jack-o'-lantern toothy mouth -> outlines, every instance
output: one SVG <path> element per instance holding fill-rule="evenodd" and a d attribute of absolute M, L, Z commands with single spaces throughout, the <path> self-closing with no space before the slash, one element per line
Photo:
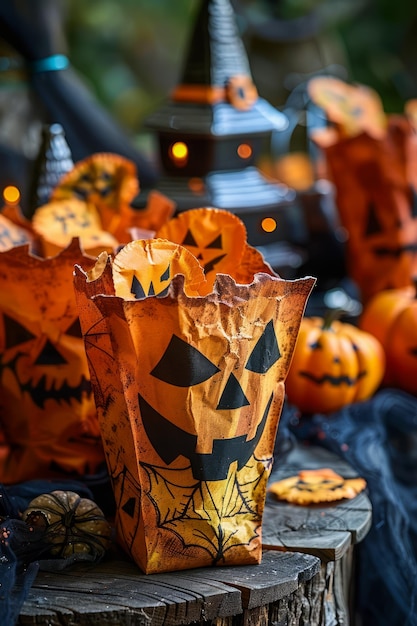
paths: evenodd
<path fill-rule="evenodd" d="M 90 382 L 82 372 L 75 384 L 69 383 L 66 373 L 69 366 L 67 359 L 47 337 L 43 338 L 35 353 L 33 353 L 33 342 L 37 342 L 37 336 L 22 324 L 3 312 L 2 316 L 5 336 L 5 352 L 0 355 L 0 380 L 4 380 L 4 372 L 7 370 L 11 372 L 22 395 L 28 394 L 37 408 L 44 409 L 46 401 L 51 400 L 58 404 L 64 403 L 69 405 L 73 402 L 82 403 L 84 398 L 91 398 L 92 390 Z M 65 330 L 65 335 L 73 340 L 81 341 L 81 331 L 78 318 Z M 22 359 L 28 359 L 33 365 L 30 377 L 22 375 Z M 57 375 L 57 368 L 62 368 L 59 373 Z"/>
<path fill-rule="evenodd" d="M 324 374 L 320 376 L 316 376 L 310 372 L 305 371 L 301 371 L 299 375 L 309 380 L 318 385 L 322 385 L 328 383 L 332 386 L 338 386 L 345 385 L 350 387 L 356 385 L 360 379 L 367 375 L 366 371 L 361 372 L 355 377 L 350 377 L 346 375 L 335 376 L 328 374 Z"/>
<path fill-rule="evenodd" d="M 212 454 L 196 453 L 197 436 L 187 432 L 177 426 L 163 416 L 150 405 L 145 400 L 139 393 L 138 400 L 143 424 L 147 435 L 152 445 L 163 461 L 168 465 L 181 455 L 187 458 L 191 464 L 193 476 L 196 480 L 215 481 L 227 478 L 230 465 L 236 461 L 238 470 L 245 466 L 253 454 L 263 433 L 267 420 L 273 398 L 272 393 L 265 409 L 262 419 L 258 426 L 254 437 L 249 440 L 243 435 L 225 439 L 213 439 Z"/>
<path fill-rule="evenodd" d="M 407 244 L 409 245 L 399 246 L 394 247 L 382 246 L 374 247 L 373 250 L 374 254 L 378 257 L 390 257 L 397 258 L 406 253 L 413 253 L 417 252 L 417 244 Z"/>
<path fill-rule="evenodd" d="M 2 358 L 0 355 L 0 379 L 2 379 L 4 370 L 9 369 L 13 374 L 16 382 L 22 394 L 27 393 L 37 407 L 44 409 L 47 400 L 52 400 L 59 404 L 64 403 L 70 405 L 73 400 L 80 404 L 85 397 L 90 398 L 92 394 L 91 382 L 83 374 L 78 384 L 72 386 L 64 379 L 59 386 L 55 380 L 52 386 L 48 387 L 46 374 L 44 375 L 35 383 L 33 378 L 23 383 L 19 378 L 17 370 L 17 365 L 21 357 L 28 356 L 23 352 L 19 352 L 8 362 L 2 362 Z"/>

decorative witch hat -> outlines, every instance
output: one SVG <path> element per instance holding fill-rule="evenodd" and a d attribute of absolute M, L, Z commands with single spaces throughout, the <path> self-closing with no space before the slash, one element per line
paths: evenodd
<path fill-rule="evenodd" d="M 179 211 L 208 204 L 240 214 L 242 209 L 257 206 L 274 207 L 286 201 L 287 189 L 266 180 L 253 165 L 262 145 L 262 135 L 286 129 L 288 121 L 284 115 L 259 96 L 253 82 L 245 49 L 239 33 L 233 9 L 230 0 L 202 0 L 190 42 L 181 81 L 166 104 L 146 119 L 146 125 L 159 133 L 160 153 L 165 174 L 159 181 L 158 188 L 176 201 Z M 175 146 L 182 142 L 184 152 L 176 153 Z"/>
<path fill-rule="evenodd" d="M 51 194 L 54 189 L 63 175 L 69 172 L 74 167 L 71 151 L 65 137 L 64 130 L 60 124 L 55 123 L 51 125 L 44 125 L 42 129 L 42 137 L 39 151 L 34 163 L 33 168 L 29 201 L 26 213 L 26 217 L 30 218 L 36 209 L 50 201 Z"/>

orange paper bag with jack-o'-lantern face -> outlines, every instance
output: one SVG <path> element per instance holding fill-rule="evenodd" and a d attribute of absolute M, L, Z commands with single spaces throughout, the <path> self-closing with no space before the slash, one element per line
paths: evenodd
<path fill-rule="evenodd" d="M 399 116 L 390 116 L 385 137 L 377 140 L 365 134 L 341 139 L 324 147 L 329 170 L 336 189 L 336 199 L 342 223 L 348 233 L 347 248 L 347 265 L 349 274 L 357 284 L 363 301 L 367 302 L 372 296 L 386 289 L 410 286 L 417 272 L 417 257 L 415 253 L 417 246 L 417 171 L 415 166 L 417 158 L 417 136 L 406 119 Z M 318 132 L 314 137 L 318 145 L 323 137 Z"/>
<path fill-rule="evenodd" d="M 324 109 L 333 126 L 316 130 L 312 135 L 313 140 L 323 149 L 330 178 L 335 184 L 337 204 L 342 224 L 348 233 L 346 249 L 348 273 L 358 285 L 363 302 L 367 302 L 374 294 L 386 289 L 410 286 L 417 272 L 417 157 L 417 135 L 410 116 L 385 115 L 378 95 L 372 90 L 360 85 L 354 86 L 324 76 L 310 80 L 309 91 L 314 101 Z"/>
<path fill-rule="evenodd" d="M 116 257 L 113 263 L 102 257 L 97 268 L 90 273 L 77 266 L 75 273 L 75 289 L 108 465 L 117 505 L 116 525 L 118 541 L 145 573 L 177 570 L 210 565 L 257 563 L 261 560 L 261 527 L 267 480 L 272 464 L 274 442 L 284 395 L 284 383 L 306 302 L 315 281 L 311 278 L 289 281 L 263 273 L 256 274 L 251 284 L 239 285 L 228 275 L 219 273 L 211 293 L 198 295 L 207 288 L 202 267 L 199 279 L 195 256 L 181 247 L 168 241 L 149 240 L 128 244 Z M 161 252 L 166 248 L 165 263 Z M 166 290 L 167 274 L 170 284 Z"/>
<path fill-rule="evenodd" d="M 184 246 L 196 257 L 203 268 L 206 279 L 204 290 L 205 295 L 211 291 L 218 273 L 223 273 L 232 276 L 237 282 L 246 284 L 252 281 L 254 274 L 260 272 L 276 275 L 258 250 L 247 243 L 247 232 L 244 223 L 235 215 L 229 211 L 210 207 L 192 209 L 181 213 L 174 218 L 168 221 L 156 232 L 155 237 L 164 238 Z M 203 294 L 203 287 L 199 293 Z"/>
<path fill-rule="evenodd" d="M 0 482 L 10 484 L 37 478 L 63 477 L 95 473 L 104 460 L 94 401 L 89 380 L 89 374 L 76 306 L 72 277 L 74 264 L 82 262 L 91 267 L 95 261 L 82 255 L 78 243 L 75 239 L 65 251 L 51 259 L 42 259 L 31 254 L 27 246 L 16 247 L 0 254 L 0 420 L 8 449 L 0 458 Z"/>

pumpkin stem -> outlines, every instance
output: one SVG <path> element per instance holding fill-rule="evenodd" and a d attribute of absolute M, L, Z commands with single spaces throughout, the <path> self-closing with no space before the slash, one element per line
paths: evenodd
<path fill-rule="evenodd" d="M 334 321 L 338 320 L 345 311 L 341 308 L 336 308 L 332 309 L 328 309 L 326 310 L 324 315 L 322 329 L 325 330 L 329 330 L 331 326 Z"/>

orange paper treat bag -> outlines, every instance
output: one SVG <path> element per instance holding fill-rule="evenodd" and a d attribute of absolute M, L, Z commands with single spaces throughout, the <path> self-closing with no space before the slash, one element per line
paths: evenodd
<path fill-rule="evenodd" d="M 212 289 L 217 273 L 224 273 L 230 275 L 239 283 L 247 283 L 251 282 L 255 273 L 262 272 L 270 274 L 274 273 L 271 268 L 264 260 L 260 252 L 247 243 L 247 234 L 245 225 L 237 216 L 228 211 L 215 208 L 200 208 L 183 212 L 163 225 L 156 233 L 156 237 L 165 238 L 186 247 L 198 260 L 203 267 L 207 282 L 204 289 L 204 293 L 209 293 Z"/>
<path fill-rule="evenodd" d="M 112 235 L 121 243 L 128 243 L 132 238 L 130 232 L 133 227 L 154 232 L 172 216 L 175 208 L 175 203 L 156 190 L 152 190 L 148 193 L 146 208 L 133 210 L 131 203 L 138 194 L 140 189 L 136 166 L 133 162 L 119 155 L 111 153 L 96 153 L 76 163 L 73 169 L 63 176 L 52 193 L 52 201 L 58 201 L 74 199 L 93 205 L 97 210 L 102 229 Z"/>
<path fill-rule="evenodd" d="M 82 255 L 78 243 L 75 239 L 68 248 L 52 259 L 42 259 L 29 253 L 29 246 L 22 246 L 0 253 L 0 420 L 9 452 L 0 458 L 0 483 L 15 483 L 35 478 L 50 478 L 95 473 L 104 459 L 88 368 L 80 328 L 73 287 L 73 268 L 75 263 L 84 262 L 88 268 L 94 261 Z"/>
<path fill-rule="evenodd" d="M 334 127 L 316 131 L 312 137 L 324 151 L 330 177 L 335 184 L 337 204 L 342 224 L 348 233 L 346 249 L 348 273 L 358 285 L 363 302 L 380 291 L 391 288 L 398 288 L 410 285 L 417 273 L 417 222 L 416 218 L 417 198 L 417 136 L 411 121 L 405 116 L 396 115 L 384 116 L 374 93 L 362 86 L 350 87 L 345 100 L 338 100 L 330 89 L 327 101 L 320 98 L 320 91 L 312 80 L 309 92 L 317 103 L 323 106 L 330 120 L 336 122 Z M 318 83 L 322 91 L 326 82 L 323 76 Z M 343 109 L 343 115 L 337 116 L 338 107 Z"/>
<path fill-rule="evenodd" d="M 177 244 L 161 239 L 131 242 L 112 261 L 103 254 L 92 272 L 76 266 L 75 289 L 109 471 L 117 505 L 116 526 L 119 543 L 146 574 L 211 565 L 257 563 L 261 560 L 261 529 L 267 479 L 271 470 L 275 437 L 284 397 L 284 384 L 305 305 L 315 280 L 309 277 L 290 282 L 261 272 L 249 284 L 239 285 L 227 274 L 218 274 L 212 290 L 206 294 L 206 278 L 194 255 Z"/>

